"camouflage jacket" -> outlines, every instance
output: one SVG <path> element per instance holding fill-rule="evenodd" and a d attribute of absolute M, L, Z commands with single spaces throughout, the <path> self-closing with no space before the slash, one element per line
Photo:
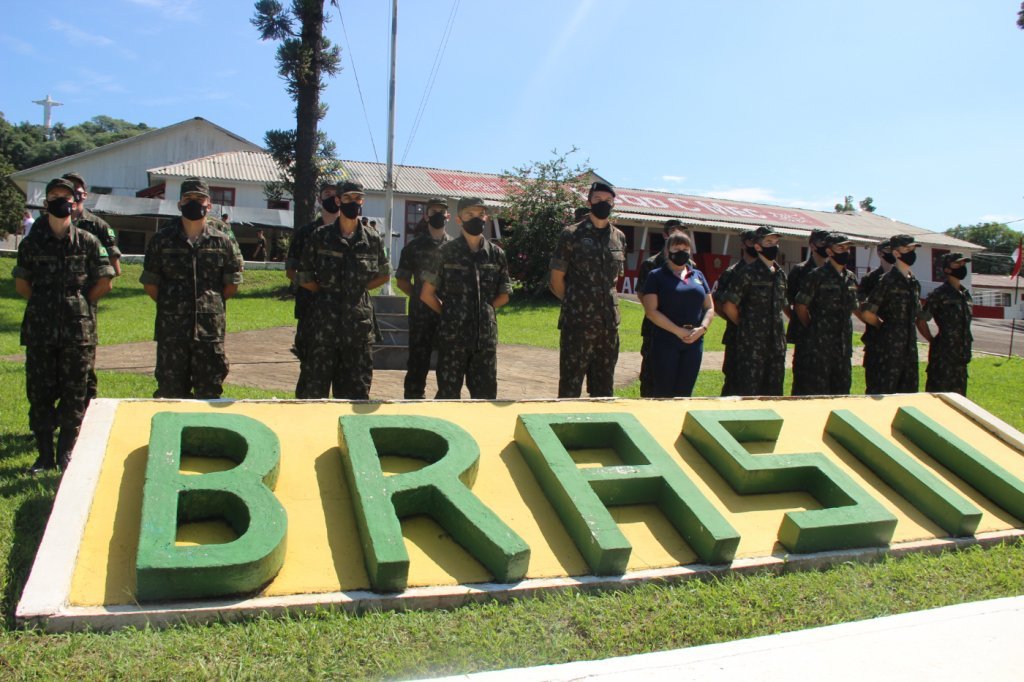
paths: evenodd
<path fill-rule="evenodd" d="M 88 346 L 97 344 L 95 307 L 88 300 L 88 292 L 100 278 L 115 276 L 105 248 L 94 236 L 72 224 L 66 235 L 61 238 L 54 236 L 47 219 L 42 225 L 37 221 L 30 233 L 19 245 L 16 264 L 11 277 L 26 280 L 32 287 L 32 293 L 27 303 L 22 323 L 20 343 L 25 346 L 56 345 L 71 345 Z"/>
<path fill-rule="evenodd" d="M 790 306 L 794 304 L 807 278 L 817 267 L 813 255 L 809 254 L 806 260 L 797 264 L 791 268 L 787 281 L 787 300 Z M 792 343 L 802 340 L 805 330 L 794 314 L 790 319 L 787 329 L 786 338 L 787 342 Z"/>
<path fill-rule="evenodd" d="M 412 240 L 403 248 L 395 275 L 397 279 L 412 281 L 415 295 L 410 299 L 408 311 L 410 317 L 418 319 L 427 318 L 435 313 L 421 301 L 420 297 L 425 272 L 430 268 L 439 248 L 452 240 L 446 232 L 440 241 L 434 240 L 429 233 L 419 235 Z"/>
<path fill-rule="evenodd" d="M 376 277 L 390 274 L 390 265 L 381 236 L 375 230 L 358 225 L 349 238 L 342 237 L 339 222 L 315 229 L 304 245 L 297 276 L 297 283 L 317 282 L 321 288 L 315 295 L 311 309 L 315 319 L 317 338 L 333 339 L 340 345 L 358 345 L 364 342 L 372 343 L 376 336 L 375 320 L 367 284 Z"/>
<path fill-rule="evenodd" d="M 786 276 L 777 263 L 772 271 L 761 257 L 737 270 L 723 298 L 724 302 L 731 302 L 739 308 L 740 318 L 735 337 L 739 352 L 758 352 L 762 354 L 784 353 L 786 344 L 782 311 L 786 304 Z"/>
<path fill-rule="evenodd" d="M 858 299 L 862 305 L 874 289 L 885 272 L 881 266 L 880 266 L 862 277 L 858 285 Z M 865 325 L 865 330 L 861 337 L 863 342 L 866 347 L 871 345 L 876 334 L 876 328 L 871 325 Z"/>
<path fill-rule="evenodd" d="M 550 269 L 565 272 L 565 291 L 559 319 L 559 328 L 572 327 L 584 330 L 613 330 L 618 327 L 620 316 L 616 294 L 616 281 L 624 272 L 625 247 L 626 241 L 624 233 L 612 224 L 606 229 L 595 228 L 588 218 L 579 223 L 566 227 L 560 236 L 550 264 Z"/>
<path fill-rule="evenodd" d="M 482 239 L 481 247 L 475 252 L 471 251 L 463 235 L 437 248 L 423 274 L 423 281 L 435 285 L 437 296 L 442 302 L 439 336 L 444 343 L 475 348 L 494 346 L 497 342 L 497 324 L 492 301 L 501 294 L 511 294 L 511 286 L 506 255 L 501 248 L 486 238 Z"/>
<path fill-rule="evenodd" d="M 293 231 L 286 257 L 286 269 L 298 271 L 306 242 L 316 229 L 323 225 L 323 216 L 321 215 L 311 222 Z M 309 312 L 315 294 L 304 287 L 298 286 L 295 294 L 294 317 L 299 319 Z"/>
<path fill-rule="evenodd" d="M 225 285 L 242 283 L 242 258 L 237 246 L 225 233 L 213 227 L 215 223 L 209 219 L 195 243 L 190 243 L 185 234 L 181 218 L 174 218 L 151 238 L 147 245 L 140 283 L 158 286 L 155 340 L 160 341 L 188 341 L 223 342 L 226 324 L 223 291 Z"/>
<path fill-rule="evenodd" d="M 883 349 L 890 350 L 903 348 L 907 349 L 916 348 L 916 321 L 920 306 L 920 282 L 911 274 L 905 276 L 895 267 L 887 273 L 883 275 L 861 306 L 862 310 L 874 313 L 883 321 L 875 330 L 873 343 Z"/>
<path fill-rule="evenodd" d="M 841 357 L 850 357 L 852 350 L 852 325 L 851 314 L 859 308 L 856 276 L 845 267 L 840 273 L 829 261 L 821 266 L 814 269 L 804 277 L 801 290 L 795 298 L 794 303 L 808 307 L 811 319 L 810 326 L 805 329 L 803 338 L 811 344 L 812 349 L 841 351 Z M 793 324 L 800 324 L 798 316 L 794 313 Z"/>
<path fill-rule="evenodd" d="M 973 300 L 970 291 L 963 287 L 955 289 L 947 282 L 939 286 L 929 294 L 923 307 L 918 315 L 919 319 L 929 320 L 934 319 L 938 327 L 938 332 L 931 345 L 931 354 L 939 353 L 944 358 L 948 358 L 950 362 L 965 363 L 970 362 L 973 339 L 971 329 Z"/>
<path fill-rule="evenodd" d="M 720 305 L 725 301 L 725 297 L 735 275 L 747 264 L 741 255 L 738 259 L 731 264 L 720 274 L 713 287 L 712 292 L 712 297 L 714 302 Z M 723 315 L 726 325 L 722 340 L 725 345 L 732 343 L 735 337 L 735 326 L 727 317 Z"/>
<path fill-rule="evenodd" d="M 106 249 L 111 259 L 118 259 L 122 256 L 116 244 L 116 234 L 112 227 L 103 219 L 86 209 L 83 209 L 82 214 L 74 221 L 77 227 L 90 233 L 96 237 Z"/>
<path fill-rule="evenodd" d="M 638 273 L 635 291 L 638 297 L 643 295 L 646 282 L 649 275 L 652 271 L 663 266 L 665 262 L 664 251 L 659 251 L 658 253 L 645 259 L 641 264 Z M 651 336 L 656 326 L 645 316 L 642 321 L 641 326 L 641 337 Z"/>

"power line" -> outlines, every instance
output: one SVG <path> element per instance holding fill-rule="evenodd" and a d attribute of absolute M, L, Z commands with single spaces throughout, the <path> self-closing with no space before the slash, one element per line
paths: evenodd
<path fill-rule="evenodd" d="M 367 129 L 376 162 L 380 163 L 365 102 L 362 91 L 354 59 L 354 54 L 351 47 L 341 10 L 341 0 L 335 4 L 338 13 L 343 32 L 344 38 L 349 55 L 349 59 L 351 63 L 357 89 L 362 108 Z"/>

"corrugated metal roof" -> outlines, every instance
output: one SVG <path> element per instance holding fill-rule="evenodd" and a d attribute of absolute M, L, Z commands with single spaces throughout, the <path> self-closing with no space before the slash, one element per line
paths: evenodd
<path fill-rule="evenodd" d="M 972 287 L 994 289 L 1005 289 L 1010 290 L 1015 289 L 1017 285 L 1014 279 L 1007 275 L 996 275 L 971 273 L 971 283 Z"/>
<path fill-rule="evenodd" d="M 280 168 L 269 153 L 258 151 L 232 151 L 219 153 L 183 162 L 146 170 L 151 176 L 178 177 L 200 177 L 206 180 L 229 180 L 264 183 L 280 180 Z"/>
<path fill-rule="evenodd" d="M 86 207 L 99 215 L 130 215 L 164 217 L 175 217 L 181 214 L 176 201 L 162 199 L 144 198 L 114 195 L 90 195 L 86 201 Z M 210 215 L 221 215 L 224 211 L 229 213 L 232 224 L 250 225 L 274 228 L 292 229 L 293 224 L 293 215 L 291 211 L 250 207 L 223 206 L 214 204 Z"/>

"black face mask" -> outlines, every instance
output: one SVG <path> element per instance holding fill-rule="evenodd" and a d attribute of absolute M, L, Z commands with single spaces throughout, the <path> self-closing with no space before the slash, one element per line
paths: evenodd
<path fill-rule="evenodd" d="M 765 258 L 771 261 L 774 261 L 778 254 L 779 250 L 779 245 L 769 247 L 763 246 L 762 247 L 760 254 Z"/>
<path fill-rule="evenodd" d="M 360 204 L 353 202 L 340 204 L 340 211 L 342 215 L 349 219 L 354 219 L 361 215 L 362 207 Z"/>
<path fill-rule="evenodd" d="M 73 211 L 73 204 L 71 198 L 61 198 L 51 200 L 47 202 L 47 212 L 55 217 L 63 219 L 69 217 Z"/>
<path fill-rule="evenodd" d="M 337 196 L 329 196 L 328 198 L 321 201 L 322 208 L 328 213 L 335 214 L 339 212 L 340 203 Z"/>
<path fill-rule="evenodd" d="M 832 253 L 831 260 L 838 264 L 845 266 L 849 262 L 850 258 L 850 252 L 845 252 L 841 253 Z"/>
<path fill-rule="evenodd" d="M 483 233 L 484 225 L 484 219 L 477 217 L 466 220 L 463 222 L 462 226 L 466 233 L 473 236 L 478 236 Z"/>
<path fill-rule="evenodd" d="M 447 221 L 446 217 L 444 213 L 435 213 L 428 218 L 428 223 L 432 228 L 436 229 L 440 229 L 444 227 Z"/>
<path fill-rule="evenodd" d="M 758 257 L 758 253 L 756 249 L 752 246 L 746 246 L 745 249 L 746 254 L 753 258 Z"/>
<path fill-rule="evenodd" d="M 183 205 L 180 209 L 183 217 L 189 220 L 195 221 L 204 218 L 208 212 L 208 207 L 198 201 L 190 200 Z"/>
<path fill-rule="evenodd" d="M 959 267 L 950 269 L 949 274 L 953 277 L 959 280 L 963 280 L 967 277 L 968 271 L 966 266 L 961 266 Z"/>
<path fill-rule="evenodd" d="M 909 266 L 913 265 L 916 261 L 916 251 L 917 250 L 905 253 L 899 255 L 899 259 Z"/>
<path fill-rule="evenodd" d="M 821 246 L 817 246 L 819 247 L 815 247 L 815 251 L 820 257 L 825 258 L 829 258 L 825 247 Z"/>
<path fill-rule="evenodd" d="M 591 205 L 590 210 L 591 215 L 600 220 L 608 219 L 612 211 L 612 204 L 607 201 L 602 201 Z"/>
<path fill-rule="evenodd" d="M 678 266 L 686 265 L 690 260 L 690 253 L 686 251 L 669 252 L 669 258 L 671 262 Z"/>
<path fill-rule="evenodd" d="M 895 264 L 896 260 L 895 256 L 890 253 L 881 253 L 881 259 L 890 264 Z"/>

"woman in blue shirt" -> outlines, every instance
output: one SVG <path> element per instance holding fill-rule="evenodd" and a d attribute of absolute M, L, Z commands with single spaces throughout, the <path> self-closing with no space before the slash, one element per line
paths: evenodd
<path fill-rule="evenodd" d="M 692 249 L 689 237 L 677 232 L 668 238 L 665 246 L 667 258 L 664 266 L 651 272 L 645 284 L 643 302 L 646 317 L 655 325 L 651 351 L 654 397 L 690 397 L 700 368 L 703 352 L 703 338 L 714 317 L 713 304 L 708 283 L 703 274 L 692 266 L 691 259 Z"/>

